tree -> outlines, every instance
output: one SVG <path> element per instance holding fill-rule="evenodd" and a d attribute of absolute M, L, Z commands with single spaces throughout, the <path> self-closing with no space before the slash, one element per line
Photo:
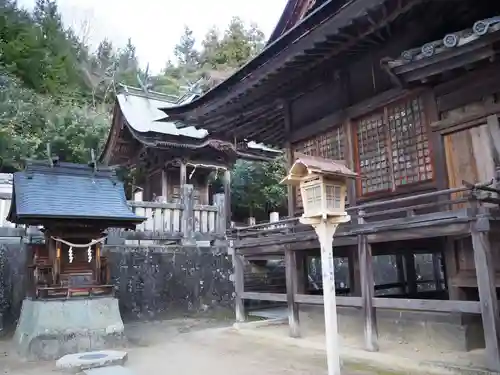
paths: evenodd
<path fill-rule="evenodd" d="M 39 94 L 30 89 L 23 87 L 20 81 L 0 70 L 0 167 L 11 167 L 17 169 L 21 167 L 24 159 L 29 158 L 46 158 L 46 144 L 51 143 L 52 151 L 63 160 L 80 163 L 88 161 L 90 148 L 99 150 L 105 141 L 110 119 L 108 114 L 99 114 L 89 107 L 70 100 L 65 101 L 55 100 L 48 96 Z"/>
<path fill-rule="evenodd" d="M 231 193 L 232 195 L 232 210 L 236 217 L 246 217 L 250 216 L 262 219 L 268 218 L 268 213 L 274 211 L 282 211 L 284 207 L 286 195 L 286 187 L 279 182 L 286 176 L 285 164 L 283 158 L 277 158 L 276 160 L 268 162 L 260 162 L 238 161 L 235 165 L 232 171 Z"/>
<path fill-rule="evenodd" d="M 174 54 L 178 61 L 179 66 L 180 66 L 187 71 L 190 72 L 197 70 L 199 62 L 199 54 L 195 47 L 195 39 L 193 35 L 193 31 L 189 27 L 185 26 L 184 29 L 184 33 L 181 37 L 179 43 L 175 46 L 174 50 Z"/>

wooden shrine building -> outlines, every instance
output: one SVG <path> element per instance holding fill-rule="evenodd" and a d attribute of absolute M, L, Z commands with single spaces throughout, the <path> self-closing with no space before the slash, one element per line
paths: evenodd
<path fill-rule="evenodd" d="M 208 183 L 208 177 L 211 172 L 216 171 L 224 175 L 225 185 L 229 184 L 229 169 L 238 158 L 253 160 L 267 160 L 276 156 L 277 152 L 254 142 L 240 141 L 236 142 L 234 137 L 226 137 L 222 131 L 212 135 L 205 130 L 185 126 L 177 121 L 169 121 L 160 108 L 172 106 L 179 102 L 191 101 L 196 95 L 188 95 L 179 99 L 163 94 L 145 91 L 125 86 L 117 96 L 113 114 L 112 127 L 100 160 L 106 164 L 122 166 L 136 170 L 137 180 L 135 184 L 143 188 L 143 201 L 160 201 L 178 204 L 181 198 L 181 187 L 187 183 L 194 185 L 194 199 L 196 204 L 207 205 L 211 204 Z M 226 186 L 226 192 L 229 196 L 229 190 Z"/>
<path fill-rule="evenodd" d="M 25 169 L 14 174 L 11 207 L 7 218 L 11 223 L 34 226 L 41 226 L 45 237 L 44 244 L 30 244 L 28 258 L 29 278 L 27 296 L 32 299 L 42 299 L 80 297 L 112 296 L 114 288 L 110 285 L 109 274 L 106 258 L 101 252 L 106 236 L 105 232 L 109 227 L 131 229 L 146 219 L 134 214 L 128 206 L 125 196 L 123 183 L 117 179 L 114 171 L 106 167 L 102 167 L 58 162 L 56 158 L 50 161 L 29 161 Z"/>
<path fill-rule="evenodd" d="M 334 255 L 347 265 L 347 280 L 337 287 L 337 304 L 351 315 L 360 309 L 364 327 L 366 350 L 378 350 L 377 327 L 394 311 L 401 321 L 402 312 L 411 312 L 443 337 L 442 324 L 433 324 L 445 315 L 448 323 L 456 328 L 449 344 L 461 343 L 463 350 L 485 346 L 489 368 L 500 372 L 500 320 L 497 296 L 500 249 L 498 210 L 498 171 L 500 160 L 500 67 L 498 60 L 500 33 L 500 3 L 486 0 L 335 0 L 313 1 L 289 0 L 272 39 L 261 53 L 212 90 L 188 103 L 162 108 L 170 120 L 205 129 L 212 134 L 223 132 L 238 142 L 247 139 L 286 149 L 289 163 L 294 162 L 294 152 L 342 161 L 362 177 L 348 187 L 349 212 L 353 221 L 338 228 L 334 241 Z M 299 224 L 297 218 L 302 209 L 299 193 L 290 188 L 288 198 L 289 219 L 276 223 L 239 230 L 235 239 L 237 318 L 244 319 L 242 300 L 265 300 L 288 303 L 291 335 L 299 335 L 299 307 L 322 304 L 321 290 L 312 288 L 310 280 L 311 258 L 317 257 L 320 246 L 312 229 Z M 245 290 L 242 261 L 257 256 L 284 256 L 286 267 L 286 287 L 256 291 Z M 379 282 L 374 268 L 379 257 L 390 257 L 393 282 Z M 422 277 L 416 260 L 426 254 L 431 258 L 429 275 Z"/>

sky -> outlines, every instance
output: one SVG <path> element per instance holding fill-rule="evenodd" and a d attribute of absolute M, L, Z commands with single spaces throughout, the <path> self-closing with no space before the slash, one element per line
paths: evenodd
<path fill-rule="evenodd" d="M 90 45 L 95 47 L 103 38 L 108 38 L 117 47 L 125 45 L 129 36 L 135 46 L 142 66 L 150 65 L 150 71 L 158 72 L 162 69 L 169 58 L 173 60 L 173 48 L 180 38 L 186 25 L 192 29 L 196 38 L 199 42 L 211 26 L 215 25 L 222 32 L 233 16 L 238 16 L 247 22 L 255 22 L 265 34 L 267 38 L 273 30 L 286 4 L 286 0 L 139 0 L 57 0 L 58 5 L 65 24 L 72 27 L 78 35 L 84 37 Z M 34 6 L 35 0 L 18 0 L 18 4 L 30 9 Z"/>

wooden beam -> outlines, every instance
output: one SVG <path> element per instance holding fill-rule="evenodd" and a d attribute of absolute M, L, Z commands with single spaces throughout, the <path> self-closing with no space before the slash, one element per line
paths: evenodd
<path fill-rule="evenodd" d="M 283 302 L 287 302 L 287 294 L 278 293 L 256 292 L 244 292 L 242 295 L 243 299 L 254 300 L 266 301 Z"/>
<path fill-rule="evenodd" d="M 396 298 L 377 298 L 379 297 L 373 299 L 373 303 L 374 307 L 382 309 L 418 311 L 440 312 L 457 313 L 467 313 L 476 314 L 480 313 L 480 307 L 478 302 L 474 301 L 461 301 L 439 300 L 408 299 Z"/>
<path fill-rule="evenodd" d="M 298 304 L 294 301 L 294 297 L 298 291 L 297 282 L 298 284 L 297 263 L 297 258 L 296 253 L 289 250 L 285 251 L 285 263 L 286 283 L 287 297 L 288 313 L 290 336 L 295 338 L 300 337 L 299 309 Z"/>
<path fill-rule="evenodd" d="M 486 348 L 488 368 L 494 371 L 500 371 L 500 323 L 498 303 L 495 284 L 495 271 L 489 238 L 489 220 L 485 217 L 479 217 L 477 221 L 472 226 L 471 234 L 474 253 L 474 257 L 477 279 L 481 311 Z"/>
<path fill-rule="evenodd" d="M 324 299 L 322 295 L 315 295 L 299 294 L 295 294 L 295 302 L 301 304 L 320 305 L 324 305 Z M 358 308 L 362 307 L 362 297 L 356 297 L 336 296 L 336 302 L 337 306 L 348 307 L 358 307 Z"/>

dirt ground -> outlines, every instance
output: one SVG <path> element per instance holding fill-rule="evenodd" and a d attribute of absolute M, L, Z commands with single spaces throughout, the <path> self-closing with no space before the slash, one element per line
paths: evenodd
<path fill-rule="evenodd" d="M 126 332 L 130 343 L 128 349 L 129 359 L 126 365 L 138 375 L 158 375 L 171 374 L 194 375 L 217 375 L 224 374 L 247 375 L 283 375 L 287 374 L 302 375 L 313 375 L 327 374 L 325 352 L 278 344 L 262 338 L 242 335 L 229 328 L 229 324 L 215 321 L 195 319 L 179 319 L 156 322 L 130 324 L 126 326 Z M 47 375 L 55 373 L 54 362 L 23 362 L 13 352 L 8 340 L 2 340 L 0 344 L 0 375 Z M 344 370 L 343 375 L 355 375 L 382 374 L 367 369 L 352 368 Z"/>

